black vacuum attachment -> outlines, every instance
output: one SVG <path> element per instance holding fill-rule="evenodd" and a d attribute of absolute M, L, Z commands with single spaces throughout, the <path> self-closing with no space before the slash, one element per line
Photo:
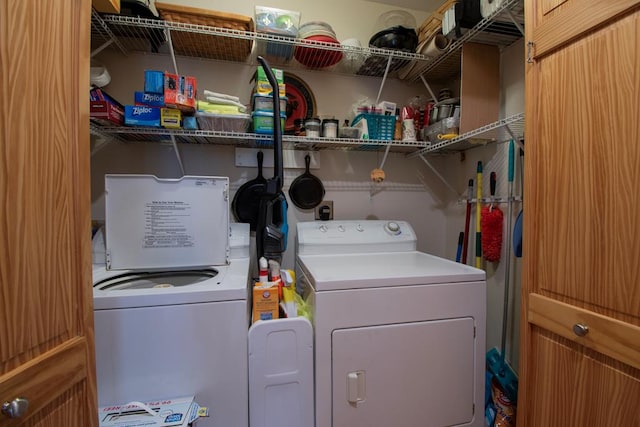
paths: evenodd
<path fill-rule="evenodd" d="M 259 55 L 258 60 L 263 68 L 272 88 L 273 108 L 273 142 L 274 164 L 274 176 L 267 180 L 265 190 L 261 197 L 256 229 L 256 236 L 257 262 L 262 257 L 282 262 L 282 254 L 286 249 L 288 231 L 287 218 L 287 201 L 282 191 L 283 183 L 283 167 L 282 134 L 281 126 L 278 83 L 267 61 Z"/>

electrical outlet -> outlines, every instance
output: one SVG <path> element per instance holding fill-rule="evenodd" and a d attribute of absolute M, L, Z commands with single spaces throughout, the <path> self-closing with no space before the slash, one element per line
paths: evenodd
<path fill-rule="evenodd" d="M 324 200 L 315 209 L 315 219 L 324 221 L 329 220 L 333 220 L 333 201 L 328 201 Z"/>

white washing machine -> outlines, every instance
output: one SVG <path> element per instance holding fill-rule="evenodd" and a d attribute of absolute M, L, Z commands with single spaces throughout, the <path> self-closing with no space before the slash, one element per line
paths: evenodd
<path fill-rule="evenodd" d="M 352 221 L 305 222 L 297 224 L 297 249 L 298 279 L 306 299 L 312 306 L 315 346 L 315 427 L 408 427 L 483 426 L 484 398 L 486 293 L 485 271 L 416 251 L 416 236 L 410 224 L 400 221 Z"/>
<path fill-rule="evenodd" d="M 249 224 L 229 224 L 229 178 L 186 176 L 177 180 L 160 180 L 152 176 L 130 175 L 108 175 L 105 180 L 106 226 L 106 263 L 94 266 L 94 309 L 99 406 L 194 395 L 198 404 L 209 407 L 210 417 L 198 419 L 198 427 L 248 426 L 248 376 L 247 333 L 249 325 Z"/>

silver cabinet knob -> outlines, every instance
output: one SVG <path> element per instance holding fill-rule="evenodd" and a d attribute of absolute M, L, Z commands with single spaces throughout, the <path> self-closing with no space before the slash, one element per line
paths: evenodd
<path fill-rule="evenodd" d="M 27 399 L 21 398 L 17 398 L 10 402 L 5 402 L 2 404 L 1 411 L 4 415 L 10 418 L 18 418 L 24 415 L 27 411 L 29 403 Z"/>
<path fill-rule="evenodd" d="M 576 323 L 573 327 L 573 331 L 576 335 L 580 337 L 584 337 L 589 331 L 589 327 L 586 325 L 582 323 Z"/>

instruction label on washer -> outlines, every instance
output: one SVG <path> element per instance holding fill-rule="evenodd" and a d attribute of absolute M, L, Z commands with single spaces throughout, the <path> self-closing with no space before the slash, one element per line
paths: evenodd
<path fill-rule="evenodd" d="M 192 206 L 188 203 L 184 201 L 165 201 L 155 200 L 146 203 L 144 211 L 145 225 L 145 229 L 143 245 L 144 248 L 182 248 L 194 246 L 194 236 L 189 224 L 193 224 L 192 213 Z"/>

